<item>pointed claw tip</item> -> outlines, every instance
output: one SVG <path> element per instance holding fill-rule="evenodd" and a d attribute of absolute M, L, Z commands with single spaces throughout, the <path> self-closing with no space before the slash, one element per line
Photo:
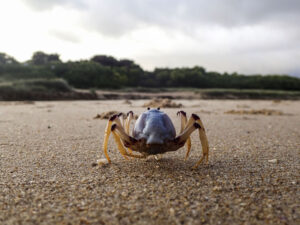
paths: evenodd
<path fill-rule="evenodd" d="M 130 114 L 133 115 L 133 111 L 129 111 L 127 114 L 128 117 Z"/>
<path fill-rule="evenodd" d="M 198 115 L 194 114 L 192 114 L 193 119 L 195 120 L 199 120 L 200 118 Z"/>
<path fill-rule="evenodd" d="M 186 112 L 185 112 L 181 110 L 182 111 L 178 111 L 177 114 L 178 115 L 182 114 L 182 115 L 186 117 Z"/>
<path fill-rule="evenodd" d="M 117 125 L 118 124 L 113 124 L 111 127 L 111 131 L 114 131 L 116 129 Z"/>
<path fill-rule="evenodd" d="M 111 121 L 115 120 L 118 115 L 114 114 L 116 115 L 111 116 L 109 120 Z"/>

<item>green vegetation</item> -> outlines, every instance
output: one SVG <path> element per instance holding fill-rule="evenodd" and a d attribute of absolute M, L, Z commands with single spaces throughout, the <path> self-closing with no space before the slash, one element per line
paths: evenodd
<path fill-rule="evenodd" d="M 52 92 L 50 91 L 57 92 L 68 92 L 72 91 L 72 88 L 68 85 L 66 81 L 62 79 L 48 79 L 50 80 L 42 79 L 28 79 L 26 80 L 16 80 L 8 82 L 1 82 L 0 85 L 1 88 L 0 91 L 7 90 L 15 90 L 27 92 L 25 91 L 47 92 Z"/>
<path fill-rule="evenodd" d="M 251 89 L 202 89 L 199 91 L 195 91 L 195 93 L 199 93 L 203 99 L 292 99 L 297 100 L 295 99 L 300 99 L 300 91 L 293 91 L 275 90 L 271 90 Z"/>
<path fill-rule="evenodd" d="M 73 93 L 72 88 L 68 85 L 66 81 L 62 79 L 27 79 L 25 80 L 15 80 L 0 82 L 0 100 L 42 100 L 53 99 L 55 98 L 60 99 L 63 94 L 69 94 Z"/>
<path fill-rule="evenodd" d="M 247 76 L 235 73 L 231 74 L 225 73 L 210 72 L 201 67 L 185 68 L 157 68 L 151 72 L 144 70 L 134 62 L 126 59 L 118 60 L 110 56 L 101 55 L 97 55 L 88 60 L 62 62 L 57 54 L 48 54 L 41 52 L 35 52 L 31 59 L 25 62 L 21 63 L 4 53 L 0 53 L 0 95 L 3 91 L 14 90 L 48 92 L 52 91 L 61 92 L 72 91 L 71 86 L 75 88 L 93 90 L 94 94 L 96 89 L 134 89 L 138 91 L 153 91 L 164 90 L 172 88 L 194 88 L 195 90 L 206 89 L 214 89 L 204 93 L 208 96 L 220 96 L 224 94 L 224 88 L 228 94 L 236 95 L 238 93 L 247 96 L 258 96 L 263 92 L 255 90 L 273 90 L 300 91 L 300 78 L 283 75 L 267 75 L 269 76 L 255 75 Z M 222 89 L 222 91 L 214 91 L 217 89 Z M 233 89 L 244 90 L 244 91 L 231 90 Z M 269 95 L 265 91 L 263 95 Z M 245 91 L 250 89 L 254 91 Z"/>

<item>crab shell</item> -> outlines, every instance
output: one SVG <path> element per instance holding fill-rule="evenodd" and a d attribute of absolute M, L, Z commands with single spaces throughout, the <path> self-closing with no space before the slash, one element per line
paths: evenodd
<path fill-rule="evenodd" d="M 147 145 L 153 145 L 162 144 L 166 143 L 166 142 L 174 139 L 176 135 L 176 132 L 173 124 L 171 120 L 168 115 L 158 109 L 151 109 L 141 114 L 138 118 L 135 124 L 132 134 L 134 138 L 138 140 L 145 139 Z"/>

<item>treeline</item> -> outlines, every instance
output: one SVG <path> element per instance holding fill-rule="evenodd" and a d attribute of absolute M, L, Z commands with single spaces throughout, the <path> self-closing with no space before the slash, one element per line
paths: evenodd
<path fill-rule="evenodd" d="M 158 68 L 151 72 L 144 70 L 138 65 L 134 61 L 125 59 L 118 60 L 111 56 L 97 55 L 88 60 L 62 62 L 58 54 L 47 54 L 43 52 L 35 52 L 30 60 L 21 63 L 5 53 L 0 53 L 0 80 L 31 79 L 47 79 L 60 78 L 65 80 L 71 85 L 76 88 L 90 89 L 91 88 L 112 88 L 135 87 L 163 88 L 172 87 L 212 88 L 258 89 L 291 90 L 300 90 L 300 78 L 283 75 L 267 75 L 269 76 L 255 75 L 247 76 L 235 73 L 231 74 L 206 71 L 203 67 L 183 68 Z"/>

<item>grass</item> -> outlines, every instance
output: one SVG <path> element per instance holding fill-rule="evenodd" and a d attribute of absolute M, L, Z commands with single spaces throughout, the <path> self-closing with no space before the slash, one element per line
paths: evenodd
<path fill-rule="evenodd" d="M 64 92 L 68 92 L 72 91 L 72 89 L 65 80 L 61 79 L 25 79 L 27 80 L 6 81 L 2 81 L 0 84 L 0 90 L 3 94 L 3 91 L 7 90 L 8 91 L 25 91 L 32 92 L 30 91 L 37 92 L 47 92 L 51 91 Z"/>
<path fill-rule="evenodd" d="M 66 81 L 62 79 L 28 79 L 24 80 L 11 80 L 7 81 L 3 80 L 0 83 L 0 100 L 23 100 L 42 99 L 46 98 L 50 96 L 57 95 L 60 93 L 70 93 L 73 91 Z"/>

